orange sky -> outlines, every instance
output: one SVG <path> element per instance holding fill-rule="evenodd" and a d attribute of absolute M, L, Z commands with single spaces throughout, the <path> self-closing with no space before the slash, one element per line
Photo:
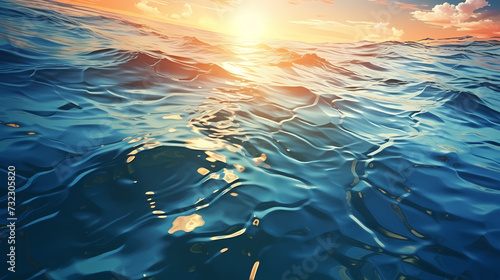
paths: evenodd
<path fill-rule="evenodd" d="M 411 41 L 429 37 L 434 38 L 454 37 L 470 35 L 482 37 L 500 36 L 499 3 L 489 3 L 485 0 L 461 0 L 449 4 L 434 0 L 410 0 L 406 2 L 375 0 L 207 0 L 180 1 L 170 0 L 59 0 L 62 2 L 85 6 L 165 22 L 229 34 L 248 39 L 269 38 L 293 40 L 309 42 L 351 42 L 363 40 L 378 41 L 396 40 Z"/>

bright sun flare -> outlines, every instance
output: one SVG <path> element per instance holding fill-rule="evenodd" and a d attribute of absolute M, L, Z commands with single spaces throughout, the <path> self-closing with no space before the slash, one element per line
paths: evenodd
<path fill-rule="evenodd" d="M 250 40 L 254 40 L 260 38 L 265 35 L 266 29 L 266 22 L 261 13 L 251 11 L 244 11 L 246 12 L 239 13 L 234 20 L 233 27 L 233 34 L 243 39 Z"/>

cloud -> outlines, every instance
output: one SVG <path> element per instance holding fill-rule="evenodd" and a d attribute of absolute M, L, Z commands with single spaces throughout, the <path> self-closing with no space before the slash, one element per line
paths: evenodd
<path fill-rule="evenodd" d="M 309 20 L 295 21 L 291 21 L 291 23 L 306 25 L 312 28 L 326 31 L 330 31 L 347 35 L 357 41 L 365 40 L 372 41 L 396 41 L 400 40 L 404 34 L 404 31 L 391 26 L 387 23 L 363 21 L 346 21 L 346 23 L 316 19 L 307 19 Z"/>
<path fill-rule="evenodd" d="M 164 15 L 155 7 L 153 7 L 148 5 L 149 1 L 147 0 L 141 0 L 141 2 L 135 4 L 136 7 L 140 10 L 147 14 L 159 17 Z"/>
<path fill-rule="evenodd" d="M 457 5 L 450 4 L 446 2 L 442 4 L 437 5 L 431 9 L 433 10 L 428 12 L 424 11 L 418 11 L 412 12 L 415 19 L 428 23 L 441 25 L 442 24 L 452 24 L 464 22 L 479 15 L 474 13 L 475 10 L 488 6 L 488 2 L 484 0 L 467 0 L 464 2 L 460 3 Z"/>
<path fill-rule="evenodd" d="M 424 4 L 421 5 L 411 4 L 399 2 L 395 2 L 398 6 L 398 7 L 402 9 L 413 10 L 418 10 L 420 9 L 419 6 L 425 7 L 429 6 Z"/>
<path fill-rule="evenodd" d="M 414 18 L 428 24 L 440 26 L 444 28 L 456 28 L 457 31 L 467 32 L 468 34 L 480 37 L 484 37 L 500 35 L 500 22 L 488 19 L 480 13 L 475 13 L 476 10 L 483 8 L 490 4 L 485 0 L 467 0 L 456 5 L 450 4 L 446 2 L 435 6 L 431 11 L 418 11 L 412 12 Z M 488 12 L 484 14 L 492 14 Z"/>
<path fill-rule="evenodd" d="M 377 4 L 384 5 L 388 5 L 388 1 L 382 1 L 374 0 L 370 0 L 368 1 L 373 2 Z"/>
<path fill-rule="evenodd" d="M 404 31 L 401 29 L 397 29 L 394 27 L 389 27 L 389 23 L 381 23 L 379 22 L 372 26 L 373 31 L 372 33 L 368 33 L 364 40 L 379 41 L 399 41 L 404 34 Z"/>
<path fill-rule="evenodd" d="M 303 2 L 321 2 L 327 4 L 335 4 L 335 2 L 328 0 L 290 0 L 289 3 L 295 5 L 297 5 Z"/>
<path fill-rule="evenodd" d="M 389 26 L 389 23 L 378 22 L 358 21 L 346 21 L 349 23 L 353 24 L 357 32 L 356 36 L 357 36 L 359 40 L 376 41 L 399 41 L 404 34 L 404 30 Z"/>
<path fill-rule="evenodd" d="M 186 18 L 191 16 L 193 12 L 191 5 L 186 3 L 183 7 L 183 11 L 181 15 L 184 18 Z"/>
<path fill-rule="evenodd" d="M 193 12 L 191 5 L 186 3 L 187 4 L 184 4 L 182 13 L 180 15 L 176 13 L 170 15 L 170 17 L 177 20 L 183 18 L 187 18 L 191 16 Z"/>
<path fill-rule="evenodd" d="M 183 18 L 187 18 L 189 17 L 194 13 L 190 4 L 184 4 L 182 12 L 180 14 L 176 13 L 170 14 L 171 15 L 165 14 L 164 14 L 158 10 L 158 8 L 149 5 L 150 0 L 141 0 L 141 2 L 135 4 L 135 5 L 138 9 L 151 16 L 162 18 L 169 17 L 177 20 Z"/>
<path fill-rule="evenodd" d="M 479 37 L 489 37 L 493 35 L 497 36 L 500 35 L 500 23 L 489 19 L 485 19 L 487 20 L 483 20 L 471 22 L 466 22 L 458 24 L 457 25 L 458 29 L 456 30 L 460 31 L 463 31 L 471 33 Z"/>

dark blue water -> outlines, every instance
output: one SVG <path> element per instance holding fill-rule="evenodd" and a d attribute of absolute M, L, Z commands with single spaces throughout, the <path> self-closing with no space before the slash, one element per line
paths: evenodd
<path fill-rule="evenodd" d="M 0 157 L 2 177 L 1 222 L 7 224 L 7 166 L 16 167 L 16 273 L 8 272 L 6 263 L 8 228 L 1 227 L 1 279 L 195 279 L 199 280 L 356 279 L 500 279 L 500 41 L 477 41 L 467 38 L 399 43 L 310 44 L 278 41 L 262 43 L 243 42 L 222 35 L 45 1 L 1 1 L 0 8 Z"/>

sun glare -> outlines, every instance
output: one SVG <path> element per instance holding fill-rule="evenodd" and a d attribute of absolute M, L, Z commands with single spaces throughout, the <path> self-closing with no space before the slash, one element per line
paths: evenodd
<path fill-rule="evenodd" d="M 267 26 L 266 21 L 262 14 L 256 11 L 247 10 L 243 12 L 236 14 L 234 19 L 231 33 L 245 40 L 249 40 L 253 41 L 261 38 L 265 35 Z"/>

